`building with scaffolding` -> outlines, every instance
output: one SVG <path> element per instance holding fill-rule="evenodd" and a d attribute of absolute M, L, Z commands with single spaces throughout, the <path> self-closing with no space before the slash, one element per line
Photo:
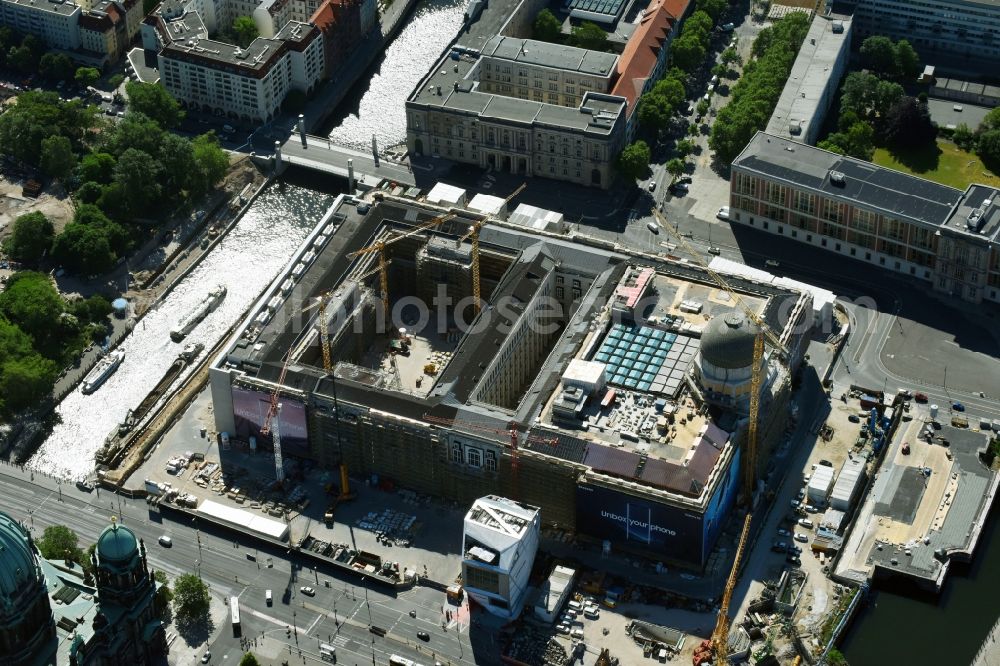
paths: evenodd
<path fill-rule="evenodd" d="M 736 495 L 747 414 L 739 406 L 717 398 L 695 367 L 706 327 L 738 306 L 701 268 L 654 257 L 633 258 L 612 249 L 582 245 L 567 237 L 490 217 L 479 233 L 478 258 L 465 236 L 471 226 L 488 219 L 481 213 L 380 195 L 364 215 L 340 198 L 250 312 L 210 368 L 216 429 L 267 451 L 275 429 L 280 433 L 283 457 L 297 456 L 330 468 L 344 463 L 354 477 L 390 479 L 400 486 L 469 505 L 485 495 L 506 496 L 539 508 L 539 520 L 621 548 L 691 567 L 703 567 Z M 735 276 L 729 281 L 744 302 L 766 321 L 790 353 L 781 365 L 771 358 L 760 427 L 762 447 L 772 446 L 784 429 L 790 377 L 802 357 L 811 311 L 811 293 Z M 273 394 L 283 405 L 271 434 L 261 434 Z M 482 308 L 475 304 L 477 264 Z"/>

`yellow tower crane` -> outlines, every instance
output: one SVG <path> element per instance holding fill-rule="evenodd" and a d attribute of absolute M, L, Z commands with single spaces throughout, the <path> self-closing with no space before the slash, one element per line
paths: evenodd
<path fill-rule="evenodd" d="M 405 233 L 383 240 L 379 240 L 369 246 L 350 253 L 348 256 L 352 258 L 368 254 L 378 253 L 378 271 L 380 275 L 380 295 L 383 306 L 383 314 L 387 321 L 390 311 L 388 285 L 388 274 L 387 270 L 389 262 L 386 257 L 386 249 L 389 245 L 437 226 L 455 217 L 457 213 L 449 213 L 434 218 L 415 227 Z"/>
<path fill-rule="evenodd" d="M 462 242 L 470 238 L 472 239 L 472 266 L 473 292 L 475 308 L 477 314 L 481 309 L 481 292 L 480 273 L 479 250 L 479 233 L 482 227 L 489 222 L 491 218 L 487 217 L 470 226 L 469 231 L 458 240 Z M 504 200 L 503 205 L 507 204 L 515 197 L 526 188 L 526 183 L 523 183 L 516 189 Z"/>
<path fill-rule="evenodd" d="M 728 645 L 730 622 L 728 615 L 731 598 L 737 580 L 739 567 L 748 536 L 752 518 L 752 513 L 748 513 L 745 519 L 731 570 L 724 589 L 715 628 L 711 637 L 711 645 L 714 655 L 714 663 L 723 665 L 728 663 Z"/>
<path fill-rule="evenodd" d="M 324 369 L 329 373 L 332 369 L 332 362 L 331 351 L 329 343 L 329 322 L 327 316 L 327 309 L 330 300 L 335 292 L 332 289 L 314 298 L 318 299 L 301 310 L 304 313 L 315 307 L 319 306 L 318 319 L 318 323 L 320 331 L 322 357 Z M 382 270 L 382 266 L 380 265 L 360 276 L 354 278 L 350 278 L 350 280 L 359 282 Z M 391 260 L 384 263 L 386 267 L 391 264 Z"/>
<path fill-rule="evenodd" d="M 749 306 L 719 273 L 710 268 L 701 255 L 681 234 L 677 233 L 660 212 L 654 208 L 652 212 L 662 227 L 669 231 L 691 256 L 693 260 L 709 274 L 715 283 L 729 295 L 758 330 L 754 343 L 748 431 L 745 454 L 743 488 L 745 501 L 751 502 L 755 484 L 758 464 L 758 428 L 760 412 L 760 394 L 763 378 L 764 337 L 766 337 L 780 357 L 787 357 L 788 351 L 778 337 L 761 317 Z"/>

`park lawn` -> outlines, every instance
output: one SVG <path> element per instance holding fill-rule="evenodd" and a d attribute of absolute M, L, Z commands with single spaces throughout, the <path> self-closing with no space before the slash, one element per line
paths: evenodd
<path fill-rule="evenodd" d="M 991 184 L 1000 186 L 1000 178 L 990 172 L 976 155 L 961 150 L 951 142 L 939 140 L 934 146 L 927 146 L 905 151 L 890 151 L 884 148 L 876 148 L 873 159 L 874 163 L 959 189 L 964 190 L 973 182 Z"/>

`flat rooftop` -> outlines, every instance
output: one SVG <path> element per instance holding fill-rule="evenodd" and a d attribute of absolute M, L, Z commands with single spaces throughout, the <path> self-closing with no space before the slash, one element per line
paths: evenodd
<path fill-rule="evenodd" d="M 920 435 L 929 427 L 921 418 L 915 417 L 912 421 L 900 425 L 869 495 L 856 520 L 857 524 L 865 527 L 856 531 L 845 546 L 841 569 L 856 572 L 855 577 L 866 577 L 879 567 L 890 573 L 912 577 L 938 588 L 943 581 L 949 558 L 957 553 L 971 553 L 993 498 L 999 477 L 979 461 L 978 452 L 987 444 L 987 434 L 973 430 L 945 426 L 933 432 L 933 444 Z M 910 443 L 910 454 L 902 454 L 903 442 Z"/>
<path fill-rule="evenodd" d="M 758 132 L 733 163 L 734 167 L 816 192 L 825 196 L 839 198 L 890 217 L 902 218 L 936 229 L 951 215 L 951 211 L 963 197 L 963 191 L 897 171 L 762 132 Z M 843 183 L 836 183 L 831 180 L 830 172 L 843 173 Z"/>
<path fill-rule="evenodd" d="M 625 98 L 589 92 L 585 96 L 580 108 L 572 108 L 478 91 L 478 56 L 463 51 L 455 61 L 447 51 L 429 73 L 416 87 L 407 102 L 475 114 L 481 118 L 512 122 L 524 125 L 538 124 L 561 128 L 573 129 L 600 136 L 607 136 L 614 127 L 617 119 L 625 110 Z"/>
<path fill-rule="evenodd" d="M 614 72 L 618 58 L 615 54 L 555 44 L 536 40 L 515 38 L 498 35 L 484 45 L 482 56 L 506 60 L 519 63 L 597 76 L 609 76 Z"/>
<path fill-rule="evenodd" d="M 945 223 L 946 229 L 959 232 L 964 235 L 972 235 L 996 242 L 1000 231 L 1000 190 L 994 187 L 978 184 L 972 184 Z"/>
<path fill-rule="evenodd" d="M 81 11 L 80 7 L 74 3 L 63 0 L 5 0 L 5 2 L 23 7 L 29 10 L 47 12 L 67 16 L 71 16 L 74 12 Z"/>
<path fill-rule="evenodd" d="M 468 523 L 474 523 L 511 537 L 518 537 L 522 535 L 538 514 L 538 508 L 522 504 L 509 499 L 490 495 L 477 499 L 464 519 Z"/>
<path fill-rule="evenodd" d="M 836 63 L 850 46 L 851 17 L 831 18 L 819 15 L 814 18 L 799 51 L 788 78 L 767 126 L 766 132 L 773 135 L 792 138 L 804 136 L 810 131 L 809 126 L 814 120 L 821 123 L 824 113 L 817 114 L 820 104 L 830 104 L 833 95 L 826 96 L 827 89 L 830 85 Z M 797 130 L 793 135 L 793 126 Z"/>

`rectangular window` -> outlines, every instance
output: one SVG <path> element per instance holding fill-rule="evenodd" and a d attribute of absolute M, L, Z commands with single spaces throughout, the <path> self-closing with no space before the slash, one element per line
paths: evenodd
<path fill-rule="evenodd" d="M 496 453 L 493 451 L 486 451 L 486 462 L 485 467 L 487 471 L 493 472 L 497 472 L 497 462 Z"/>
<path fill-rule="evenodd" d="M 498 572 L 486 570 L 466 563 L 465 568 L 465 578 L 464 582 L 465 586 L 490 592 L 495 594 L 499 594 L 499 576 Z"/>
<path fill-rule="evenodd" d="M 462 463 L 464 458 L 463 453 L 463 446 L 459 443 L 453 443 L 451 451 L 451 461 L 454 463 Z"/>

